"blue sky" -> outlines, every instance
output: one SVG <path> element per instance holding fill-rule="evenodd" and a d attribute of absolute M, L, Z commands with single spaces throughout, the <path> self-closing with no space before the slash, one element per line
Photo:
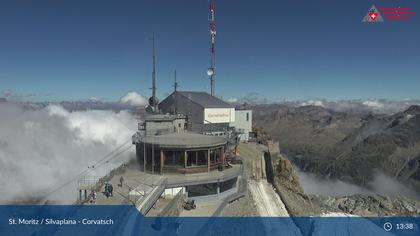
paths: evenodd
<path fill-rule="evenodd" d="M 173 70 L 177 69 L 181 89 L 209 91 L 209 82 L 205 73 L 209 65 L 208 44 L 208 0 L 181 0 L 177 1 L 149 0 L 138 1 L 54 0 L 5 0 L 0 3 L 0 91 L 10 90 L 18 94 L 35 94 L 26 99 L 41 100 L 76 100 L 96 97 L 111 101 L 115 101 L 132 89 L 150 97 L 151 59 L 151 34 L 156 33 L 158 93 L 160 97 L 172 91 Z M 249 93 L 257 93 L 259 97 L 272 100 L 322 98 L 331 99 L 384 98 L 391 99 L 420 98 L 420 15 L 415 15 L 408 21 L 389 21 L 379 24 L 361 23 L 362 18 L 374 2 L 379 7 L 410 7 L 419 12 L 419 2 L 412 0 L 343 1 L 329 0 L 322 1 L 270 0 L 260 1 L 218 0 L 217 5 L 217 61 L 216 94 L 225 98 L 242 97 Z"/>

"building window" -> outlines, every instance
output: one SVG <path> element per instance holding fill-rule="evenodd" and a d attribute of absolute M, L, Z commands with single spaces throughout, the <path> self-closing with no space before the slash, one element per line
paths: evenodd
<path fill-rule="evenodd" d="M 171 151 L 165 151 L 164 153 L 165 157 L 165 161 L 164 162 L 165 166 L 174 166 L 175 164 L 175 157 L 174 155 L 175 153 Z"/>
<path fill-rule="evenodd" d="M 220 148 L 218 149 L 211 149 L 210 152 L 210 160 L 211 164 L 216 164 L 220 162 L 221 153 L 221 149 Z"/>
<path fill-rule="evenodd" d="M 231 189 L 235 188 L 237 180 L 237 178 L 233 178 L 233 179 L 228 180 L 224 182 L 221 182 L 220 185 L 220 191 L 221 193 Z"/>
<path fill-rule="evenodd" d="M 207 150 L 200 150 L 198 151 L 187 151 L 187 167 L 202 166 L 206 166 L 207 164 Z"/>
<path fill-rule="evenodd" d="M 246 113 L 246 121 L 249 122 L 249 113 Z"/>
<path fill-rule="evenodd" d="M 165 166 L 184 166 L 184 153 L 179 151 L 164 151 L 165 160 L 164 162 Z"/>
<path fill-rule="evenodd" d="M 195 185 L 191 185 L 186 187 L 186 191 L 188 192 L 188 197 L 196 197 L 200 196 L 213 195 L 217 194 L 217 191 L 218 183 L 209 183 L 207 184 Z"/>

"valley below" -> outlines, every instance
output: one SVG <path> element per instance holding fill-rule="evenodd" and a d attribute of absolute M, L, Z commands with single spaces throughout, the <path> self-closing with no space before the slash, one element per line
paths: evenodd
<path fill-rule="evenodd" d="M 380 114 L 364 111 L 337 111 L 314 105 L 296 107 L 280 104 L 254 106 L 253 124 L 258 133 L 259 138 L 270 138 L 277 142 L 280 149 L 281 156 L 291 161 L 299 177 L 300 184 L 315 204 L 325 209 L 332 208 L 351 214 L 355 213 L 365 215 L 360 209 L 378 206 L 378 215 L 406 215 L 419 214 L 420 206 L 417 202 L 420 196 L 420 106 L 414 105 L 404 110 L 391 114 Z M 404 206 L 414 206 L 413 211 L 407 210 Z"/>

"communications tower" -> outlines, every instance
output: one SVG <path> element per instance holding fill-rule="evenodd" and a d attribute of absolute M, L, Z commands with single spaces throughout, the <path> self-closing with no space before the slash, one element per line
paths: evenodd
<path fill-rule="evenodd" d="M 152 95 L 149 99 L 149 104 L 153 112 L 158 112 L 158 106 L 159 102 L 157 97 L 156 94 L 156 89 L 157 91 L 156 84 L 156 61 L 155 42 L 155 37 L 153 33 L 152 40 L 152 54 L 153 52 L 152 59 L 152 82 Z"/>
<path fill-rule="evenodd" d="M 209 28 L 210 32 L 209 36 L 210 44 L 210 66 L 208 69 L 207 74 L 210 78 L 211 88 L 211 95 L 215 97 L 215 43 L 216 33 L 215 12 L 216 8 L 215 4 L 215 0 L 209 0 L 209 12 L 210 10 L 209 17 Z"/>

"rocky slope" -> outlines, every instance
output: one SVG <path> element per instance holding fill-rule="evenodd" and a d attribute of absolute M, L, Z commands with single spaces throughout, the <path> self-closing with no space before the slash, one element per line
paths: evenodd
<path fill-rule="evenodd" d="M 420 216 L 420 202 L 415 200 L 401 197 L 392 198 L 374 194 L 357 194 L 355 195 L 339 197 L 312 195 L 311 194 L 310 199 L 315 208 L 320 209 L 323 213 L 334 212 L 342 212 L 347 214 L 363 216 Z"/>
<path fill-rule="evenodd" d="M 315 216 L 333 213 L 342 213 L 361 216 L 420 216 L 420 201 L 415 200 L 402 197 L 387 197 L 375 194 L 357 194 L 349 196 L 336 197 L 321 195 L 307 195 L 302 188 L 298 177 L 293 166 L 290 161 L 280 156 L 276 168 L 276 172 L 274 180 L 274 185 L 277 191 L 285 205 L 290 215 L 295 216 Z"/>
<path fill-rule="evenodd" d="M 271 137 L 279 142 L 281 150 L 291 161 L 304 171 L 313 172 L 325 177 L 334 178 L 361 185 L 365 185 L 372 180 L 375 169 L 396 178 L 418 190 L 420 189 L 420 106 L 411 106 L 407 110 L 391 115 L 381 115 L 362 113 L 349 113 L 332 111 L 318 106 L 290 107 L 283 105 L 267 105 L 254 107 L 254 126 L 265 130 Z"/>
<path fill-rule="evenodd" d="M 309 216 L 318 215 L 321 213 L 319 208 L 314 207 L 309 196 L 305 194 L 300 184 L 298 176 L 297 176 L 293 166 L 289 160 L 280 157 L 276 168 L 273 186 L 274 186 L 281 199 L 284 203 L 288 212 L 292 216 Z"/>

